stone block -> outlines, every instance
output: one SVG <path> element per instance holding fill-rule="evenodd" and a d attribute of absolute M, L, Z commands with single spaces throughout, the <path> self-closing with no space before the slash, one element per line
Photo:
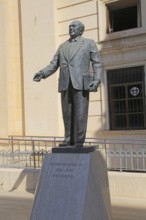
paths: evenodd
<path fill-rule="evenodd" d="M 38 185 L 34 202 L 31 216 L 31 220 L 111 220 L 111 209 L 108 180 L 106 164 L 101 150 L 96 150 L 96 151 L 89 153 L 50 153 L 45 157 Z"/>

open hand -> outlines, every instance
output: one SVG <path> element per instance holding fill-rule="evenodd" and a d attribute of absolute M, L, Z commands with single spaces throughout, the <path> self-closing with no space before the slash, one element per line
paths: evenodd
<path fill-rule="evenodd" d="M 40 82 L 43 77 L 43 73 L 40 71 L 34 75 L 33 80 L 33 81 Z"/>

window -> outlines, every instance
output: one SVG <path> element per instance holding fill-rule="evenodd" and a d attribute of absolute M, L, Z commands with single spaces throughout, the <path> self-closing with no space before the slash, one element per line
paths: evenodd
<path fill-rule="evenodd" d="M 106 4 L 107 10 L 107 33 L 115 32 L 129 29 L 136 28 L 141 26 L 141 21 L 140 4 L 140 0 L 120 0 L 122 1 L 111 2 L 113 3 Z"/>
<path fill-rule="evenodd" d="M 146 128 L 146 103 L 145 96 L 144 75 L 144 69 L 143 65 L 138 67 L 123 68 L 121 69 L 109 70 L 107 73 L 108 84 L 109 106 L 110 124 L 110 128 L 113 130 L 144 129 Z"/>

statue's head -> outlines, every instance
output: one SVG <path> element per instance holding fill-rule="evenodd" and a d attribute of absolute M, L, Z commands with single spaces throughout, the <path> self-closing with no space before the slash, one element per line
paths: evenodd
<path fill-rule="evenodd" d="M 71 38 L 76 38 L 77 36 L 81 36 L 83 34 L 85 27 L 83 23 L 79 21 L 76 20 L 72 22 L 69 26 L 69 34 Z"/>

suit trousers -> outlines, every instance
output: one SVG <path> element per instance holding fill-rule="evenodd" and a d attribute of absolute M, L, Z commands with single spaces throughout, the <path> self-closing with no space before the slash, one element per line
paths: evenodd
<path fill-rule="evenodd" d="M 62 92 L 61 91 L 61 95 L 62 111 L 64 124 L 65 132 L 65 139 L 64 141 L 69 143 L 70 145 L 83 144 L 85 140 L 87 125 L 88 114 L 89 98 L 89 92 L 87 91 L 81 90 L 77 90 L 73 88 L 71 81 L 70 81 L 68 89 Z"/>

